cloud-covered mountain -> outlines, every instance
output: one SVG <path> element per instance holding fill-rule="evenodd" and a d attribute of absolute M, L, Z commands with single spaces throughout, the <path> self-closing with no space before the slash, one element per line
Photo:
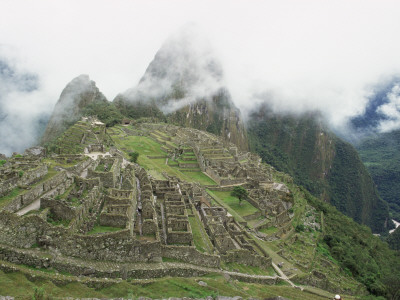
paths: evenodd
<path fill-rule="evenodd" d="M 15 151 L 22 151 L 26 148 L 36 143 L 38 138 L 41 134 L 48 119 L 48 109 L 39 106 L 37 102 L 37 92 L 40 86 L 39 77 L 33 73 L 19 70 L 14 64 L 4 59 L 0 58 L 0 148 L 0 152 L 9 155 Z"/>
<path fill-rule="evenodd" d="M 389 132 L 400 128 L 400 76 L 394 76 L 378 84 L 373 87 L 372 91 L 367 104 L 363 113 L 354 117 L 350 121 L 351 127 L 355 129 L 355 134 L 363 136 L 368 134 Z"/>
<path fill-rule="evenodd" d="M 114 101 L 121 111 L 131 117 L 152 117 L 165 118 L 169 121 L 178 125 L 191 127 L 208 131 L 221 136 L 226 140 L 235 143 L 243 150 L 248 149 L 247 138 L 240 112 L 233 103 L 229 92 L 225 85 L 222 67 L 218 60 L 212 48 L 204 38 L 196 32 L 196 28 L 188 26 L 169 38 L 158 51 L 137 86 L 117 96 Z"/>

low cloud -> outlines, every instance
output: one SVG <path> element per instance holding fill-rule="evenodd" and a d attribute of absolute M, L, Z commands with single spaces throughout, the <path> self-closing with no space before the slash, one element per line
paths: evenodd
<path fill-rule="evenodd" d="M 208 99 L 224 86 L 223 70 L 215 52 L 210 43 L 197 25 L 193 24 L 187 24 L 176 32 L 171 35 L 163 44 L 148 67 L 140 81 L 137 85 L 123 93 L 124 97 L 129 101 L 135 102 L 136 101 L 157 100 L 160 108 L 164 113 L 170 113 L 194 102 L 199 99 Z M 168 101 L 171 97 L 175 101 Z"/>
<path fill-rule="evenodd" d="M 230 91 L 233 101 L 244 113 L 261 101 L 268 100 L 276 112 L 292 111 L 298 113 L 308 110 L 320 110 L 332 128 L 345 131 L 349 120 L 364 113 L 373 92 L 372 87 L 381 76 L 400 73 L 400 41 L 394 37 L 398 36 L 400 1 L 388 0 L 378 4 L 373 0 L 339 0 L 328 3 L 319 0 L 247 1 L 222 1 L 153 0 L 141 1 L 71 0 L 49 1 L 5 0 L 0 2 L 0 11 L 5 12 L 0 20 L 0 49 L 7 47 L 12 51 L 1 51 L 4 58 L 16 57 L 18 68 L 36 74 L 38 81 L 37 89 L 28 92 L 12 88 L 0 87 L 3 97 L 0 119 L 7 112 L 8 118 L 14 117 L 9 128 L 18 131 L 31 141 L 34 134 L 24 133 L 34 119 L 52 110 L 62 90 L 70 80 L 80 74 L 89 74 L 106 97 L 110 100 L 126 89 L 136 87 L 157 52 L 165 42 L 166 38 L 191 22 L 197 23 L 208 40 L 192 36 L 184 42 L 170 45 L 175 56 L 174 60 L 165 63 L 167 73 L 185 77 L 189 83 L 182 86 L 187 93 L 177 105 L 186 104 L 223 86 Z M 158 97 L 171 89 L 171 78 L 163 78 L 161 73 L 144 79 L 137 88 L 126 92 L 132 99 L 144 97 Z M 381 126 L 381 130 L 389 130 L 398 126 L 396 113 L 389 104 L 380 110 L 393 118 Z M 16 134 L 12 132 L 6 135 L 3 131 L 1 146 L 15 144 Z M 190 53 L 201 59 L 192 61 L 184 55 L 184 49 L 190 49 Z M 221 71 L 221 79 L 209 72 L 210 67 Z M 28 126 L 11 127 L 26 121 Z M 165 113 L 175 108 L 164 106 Z M 203 61 L 217 62 L 213 67 Z M 22 145 L 12 149 L 21 149 Z"/>
<path fill-rule="evenodd" d="M 377 129 L 381 132 L 388 132 L 400 128 L 400 85 L 397 83 L 387 95 L 389 102 L 380 106 L 376 111 L 386 117 L 386 119 L 381 121 Z"/>
<path fill-rule="evenodd" d="M 39 79 L 36 74 L 21 70 L 11 61 L 0 57 L 0 79 L 1 83 L 0 90 L 0 153 L 8 155 L 15 151 L 23 152 L 24 149 L 36 143 L 45 125 L 49 115 L 49 109 L 43 106 L 43 99 L 48 98 L 39 90 L 40 84 Z"/>

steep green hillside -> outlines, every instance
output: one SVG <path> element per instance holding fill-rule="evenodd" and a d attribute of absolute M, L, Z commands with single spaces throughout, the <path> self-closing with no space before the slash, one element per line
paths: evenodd
<path fill-rule="evenodd" d="M 330 254 L 333 259 L 339 262 L 345 272 L 351 273 L 356 279 L 364 284 L 370 292 L 376 295 L 380 295 L 385 296 L 389 299 L 399 299 L 395 297 L 400 291 L 400 252 L 389 249 L 388 244 L 380 240 L 379 238 L 372 235 L 370 229 L 362 225 L 356 223 L 351 219 L 345 216 L 328 204 L 321 201 L 312 196 L 305 190 L 304 195 L 308 203 L 314 207 L 319 211 L 323 212 L 325 224 L 323 237 L 320 242 L 318 251 L 323 251 L 328 258 Z"/>
<path fill-rule="evenodd" d="M 400 130 L 399 130 L 388 133 L 384 133 L 374 136 L 368 137 L 356 146 L 362 160 L 369 171 L 373 179 L 377 186 L 379 193 L 384 200 L 388 202 L 392 217 L 400 222 L 400 150 Z"/>
<path fill-rule="evenodd" d="M 274 114 L 265 106 L 252 114 L 249 119 L 248 130 L 252 150 L 257 152 L 265 161 L 278 169 L 292 175 L 296 183 L 304 186 L 313 194 L 331 203 L 341 211 L 358 222 L 369 226 L 375 232 L 381 232 L 386 230 L 385 226 L 388 219 L 388 211 L 387 204 L 379 197 L 373 181 L 359 158 L 355 149 L 349 144 L 344 142 L 326 129 L 319 120 L 319 115 L 310 113 L 301 116 L 289 115 L 280 116 Z"/>

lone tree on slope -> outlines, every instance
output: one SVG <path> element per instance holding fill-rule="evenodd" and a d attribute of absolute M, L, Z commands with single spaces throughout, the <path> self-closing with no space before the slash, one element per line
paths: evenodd
<path fill-rule="evenodd" d="M 247 199 L 248 195 L 248 194 L 247 190 L 240 186 L 235 186 L 232 192 L 231 191 L 231 196 L 237 197 L 239 200 L 239 205 L 241 205 L 243 200 Z"/>
<path fill-rule="evenodd" d="M 130 158 L 130 161 L 134 163 L 137 163 L 137 160 L 139 156 L 139 153 L 135 151 L 134 152 L 130 152 L 129 154 Z"/>

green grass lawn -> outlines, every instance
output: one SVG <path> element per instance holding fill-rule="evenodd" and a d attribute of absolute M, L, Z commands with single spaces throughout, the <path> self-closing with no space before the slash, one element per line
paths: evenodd
<path fill-rule="evenodd" d="M 126 148 L 130 150 L 131 151 L 136 151 L 140 154 L 139 157 L 142 156 L 147 155 L 151 156 L 162 155 L 166 155 L 166 152 L 163 151 L 160 144 L 149 138 L 144 136 L 129 136 L 123 139 L 117 139 L 117 143 L 121 146 Z"/>
<path fill-rule="evenodd" d="M 5 273 L 0 270 L 0 292 L 4 295 L 8 295 L 16 297 L 16 299 L 33 299 L 35 287 L 43 292 L 43 300 L 50 296 L 52 297 L 107 298 L 114 298 L 121 297 L 129 299 L 141 297 L 158 298 L 180 297 L 203 298 L 207 296 L 239 296 L 245 299 L 255 297 L 260 299 L 274 297 L 279 295 L 294 300 L 300 300 L 304 299 L 315 300 L 326 299 L 326 297 L 319 296 L 306 292 L 302 292 L 284 284 L 280 284 L 273 286 L 233 281 L 227 282 L 222 275 L 212 274 L 195 278 L 183 278 L 169 277 L 151 280 L 129 281 L 124 281 L 107 286 L 99 289 L 91 288 L 83 284 L 75 282 L 66 284 L 57 285 L 46 279 L 36 277 L 34 280 L 28 280 L 26 276 L 20 272 Z M 198 283 L 199 279 L 208 284 L 201 287 Z M 346 297 L 346 299 L 356 299 L 353 297 Z M 330 295 L 332 299 L 334 295 Z"/>
<path fill-rule="evenodd" d="M 231 262 L 233 263 L 221 263 L 221 265 L 222 269 L 230 271 L 238 272 L 243 273 L 254 275 L 274 276 L 276 274 L 273 268 L 271 267 L 265 270 L 261 268 L 252 266 L 248 266 L 243 264 L 235 263 Z"/>
<path fill-rule="evenodd" d="M 271 227 L 267 228 L 259 229 L 258 231 L 268 235 L 275 233 L 278 231 L 278 228 L 274 227 Z"/>
<path fill-rule="evenodd" d="M 100 233 L 113 232 L 122 230 L 121 228 L 105 226 L 97 225 L 95 225 L 92 230 L 91 230 L 86 234 L 95 234 Z"/>
<path fill-rule="evenodd" d="M 182 171 L 181 173 L 185 175 L 186 177 L 190 179 L 190 180 L 187 181 L 194 182 L 198 182 L 203 185 L 216 185 L 218 184 L 214 181 L 208 176 L 202 172 L 201 171 L 197 172 L 188 172 Z"/>
<path fill-rule="evenodd" d="M 206 252 L 210 253 L 212 248 L 212 245 L 210 240 L 209 239 L 207 234 L 202 226 L 200 226 L 199 221 L 196 217 L 197 216 L 189 216 L 189 220 L 192 231 L 194 243 L 196 247 L 197 250 L 201 252 Z M 206 241 L 202 238 L 204 236 L 207 240 Z M 203 232 L 203 236 L 202 235 L 202 231 Z"/>
<path fill-rule="evenodd" d="M 20 194 L 21 194 L 23 190 L 21 188 L 17 187 L 16 187 L 6 195 L 2 197 L 0 197 L 0 209 L 4 207 L 8 204 L 10 203 L 10 201 Z"/>
<path fill-rule="evenodd" d="M 247 201 L 246 200 L 242 200 L 241 204 L 239 203 L 239 199 L 236 197 L 229 195 L 232 193 L 229 191 L 213 191 L 211 192 L 215 195 L 236 212 L 241 216 L 246 216 L 257 212 L 259 210 L 256 208 Z"/>
<path fill-rule="evenodd" d="M 14 189 L 9 193 L 6 195 L 2 197 L 0 197 L 0 209 L 1 209 L 6 206 L 16 197 L 20 195 L 22 195 L 28 192 L 33 188 L 49 179 L 58 173 L 52 169 L 49 169 L 48 173 L 39 181 L 33 185 L 31 185 L 29 190 L 18 188 L 18 187 Z"/>
<path fill-rule="evenodd" d="M 122 148 L 126 148 L 125 152 L 137 151 L 139 154 L 138 163 L 157 179 L 166 179 L 161 175 L 165 171 L 168 175 L 175 176 L 183 180 L 190 182 L 198 182 L 203 185 L 217 185 L 214 181 L 200 171 L 196 172 L 181 172 L 178 168 L 178 163 L 168 160 L 168 164 L 164 163 L 167 161 L 165 158 L 153 159 L 148 158 L 147 156 L 165 156 L 168 154 L 160 148 L 162 145 L 149 138 L 144 136 L 124 136 L 120 134 L 113 136 L 113 139 L 118 146 Z M 191 163 L 190 161 L 185 163 Z"/>

